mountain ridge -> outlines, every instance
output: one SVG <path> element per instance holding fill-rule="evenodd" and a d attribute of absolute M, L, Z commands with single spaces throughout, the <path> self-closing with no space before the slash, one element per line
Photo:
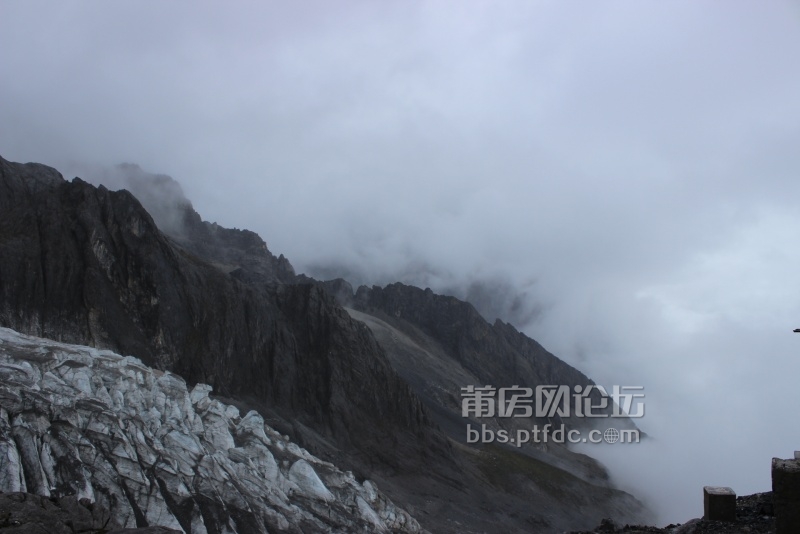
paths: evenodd
<path fill-rule="evenodd" d="M 57 339 L 114 348 L 181 375 L 190 383 L 210 383 L 219 394 L 243 409 L 255 408 L 312 452 L 378 481 L 384 490 L 433 532 L 464 532 L 466 523 L 479 532 L 525 532 L 531 524 L 544 533 L 595 524 L 611 510 L 618 517 L 643 515 L 644 507 L 629 495 L 610 488 L 602 467 L 590 460 L 574 469 L 582 480 L 560 485 L 553 480 L 571 480 L 562 469 L 577 457 L 551 451 L 481 450 L 465 446 L 444 433 L 431 417 L 433 404 L 423 402 L 392 360 L 392 355 L 365 323 L 353 319 L 331 296 L 332 285 L 297 275 L 283 256 L 275 257 L 256 233 L 228 229 L 203 221 L 187 201 L 178 203 L 179 225 L 166 234 L 132 194 L 92 186 L 79 178 L 67 183 L 56 171 L 0 161 L 0 324 Z M 484 327 L 478 320 L 460 326 L 467 338 Z M 467 345 L 463 356 L 477 366 L 480 352 Z M 498 460 L 507 463 L 502 480 L 496 478 Z M 441 345 L 443 340 L 431 336 L 431 343 Z"/>
<path fill-rule="evenodd" d="M 207 382 L 223 395 L 251 395 L 302 414 L 317 414 L 316 424 L 323 433 L 339 432 L 339 439 L 357 438 L 362 431 L 373 437 L 365 443 L 380 443 L 380 436 L 364 420 L 388 421 L 397 432 L 407 427 L 416 437 L 407 444 L 425 453 L 416 443 L 418 430 L 435 440 L 406 385 L 398 380 L 369 335 L 334 304 L 324 291 L 311 285 L 259 286 L 246 283 L 209 264 L 184 248 L 174 246 L 130 193 L 97 188 L 80 179 L 59 182 L 49 173 L 46 189 L 22 187 L 10 163 L 2 161 L 1 187 L 13 193 L 0 195 L 2 264 L 0 268 L 0 319 L 2 325 L 60 341 L 100 346 L 135 356 L 158 368 L 173 370 L 191 382 Z M 370 378 L 375 390 L 355 389 L 348 377 L 353 372 Z M 306 331 L 310 326 L 322 333 L 347 333 L 316 338 L 312 347 Z M 329 392 L 327 398 L 303 393 L 306 388 Z M 358 404 L 375 415 L 358 415 Z M 321 374 L 314 369 L 327 367 L 338 372 Z"/>

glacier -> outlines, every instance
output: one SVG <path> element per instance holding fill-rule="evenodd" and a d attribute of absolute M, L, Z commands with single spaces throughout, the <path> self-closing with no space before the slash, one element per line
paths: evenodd
<path fill-rule="evenodd" d="M 53 499 L 71 495 L 107 508 L 119 528 L 160 526 L 191 534 L 243 534 L 275 532 L 425 532 L 409 513 L 395 505 L 370 480 L 358 481 L 354 475 L 318 458 L 270 427 L 255 410 L 242 415 L 237 408 L 212 398 L 210 385 L 198 384 L 190 389 L 180 376 L 148 367 L 136 358 L 90 347 L 65 344 L 0 328 L 0 492 L 28 492 Z"/>

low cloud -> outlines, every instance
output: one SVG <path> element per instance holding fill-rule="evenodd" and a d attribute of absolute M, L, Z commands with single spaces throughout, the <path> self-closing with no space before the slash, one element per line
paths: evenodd
<path fill-rule="evenodd" d="M 560 2 L 467 2 L 258 4 L 233 9 L 209 2 L 169 2 L 155 14 L 132 2 L 59 4 L 11 3 L 4 5 L 0 33 L 0 53 L 0 152 L 7 160 L 48 162 L 66 173 L 77 166 L 108 168 L 125 161 L 175 178 L 204 219 L 261 233 L 273 252 L 287 255 L 299 272 L 369 284 L 400 280 L 473 300 L 489 320 L 506 319 L 603 384 L 643 385 L 647 392 L 647 414 L 641 425 L 654 440 L 622 455 L 610 447 L 598 452 L 622 483 L 654 497 L 665 524 L 701 515 L 702 484 L 730 485 L 739 493 L 769 490 L 770 456 L 790 456 L 800 441 L 794 413 L 800 394 L 790 378 L 797 375 L 800 316 L 797 249 L 800 152 L 800 78 L 795 51 L 800 43 L 800 12 L 789 2 L 755 6 L 748 2 L 601 3 L 574 9 Z"/>

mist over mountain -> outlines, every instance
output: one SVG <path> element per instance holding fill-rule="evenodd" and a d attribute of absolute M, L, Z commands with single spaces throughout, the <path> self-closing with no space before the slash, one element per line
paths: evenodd
<path fill-rule="evenodd" d="M 715 378 L 723 383 L 717 388 L 699 388 L 702 380 L 710 379 L 711 375 L 682 374 L 690 381 L 688 386 L 679 381 L 670 383 L 668 377 L 674 377 L 674 356 L 683 353 L 687 359 L 699 349 L 669 337 L 664 315 L 660 317 L 651 302 L 657 293 L 626 303 L 624 290 L 614 296 L 615 284 L 603 290 L 593 289 L 593 296 L 621 303 L 619 307 L 601 310 L 594 304 L 569 307 L 568 302 L 583 302 L 585 285 L 561 292 L 562 300 L 556 299 L 551 288 L 530 282 L 521 285 L 527 307 L 537 311 L 522 313 L 521 318 L 535 317 L 530 324 L 507 311 L 520 296 L 513 297 L 513 283 L 497 275 L 492 280 L 497 292 L 489 297 L 490 305 L 472 297 L 478 311 L 491 323 L 496 316 L 502 318 L 545 341 L 546 345 L 604 385 L 610 387 L 614 384 L 645 385 L 647 393 L 648 416 L 640 423 L 651 438 L 634 450 L 622 450 L 606 447 L 578 449 L 599 459 L 610 468 L 614 482 L 659 509 L 659 522 L 663 524 L 699 515 L 697 499 L 687 492 L 687 487 L 701 487 L 725 472 L 740 482 L 728 482 L 744 493 L 762 491 L 769 486 L 768 474 L 756 461 L 739 464 L 740 457 L 756 458 L 782 454 L 754 434 L 743 436 L 731 429 L 716 428 L 710 440 L 688 440 L 685 436 L 702 434 L 715 420 L 711 410 L 698 410 L 697 406 L 734 406 L 739 413 L 747 413 L 765 429 L 760 432 L 780 440 L 794 430 L 773 422 L 770 413 L 755 415 L 761 404 L 744 395 L 719 397 L 718 390 L 738 391 L 734 383 L 737 375 L 720 374 Z M 421 279 L 420 287 L 442 285 L 442 294 L 469 295 L 469 288 L 484 284 L 418 263 L 412 263 L 403 271 L 406 283 Z M 731 332 L 731 323 L 721 323 L 715 340 L 709 332 L 699 343 L 709 343 L 714 353 L 703 352 L 704 358 L 710 358 L 706 373 L 716 366 L 714 354 L 731 354 L 749 346 L 751 351 L 761 350 L 750 342 L 743 341 L 753 326 Z M 363 280 L 370 285 L 366 272 L 376 273 L 375 266 L 366 265 L 362 270 L 345 268 L 332 259 L 332 268 L 316 268 L 319 280 L 343 274 L 348 280 Z M 627 346 L 618 346 L 609 338 L 622 324 L 628 333 Z M 182 205 L 183 199 L 161 202 L 156 194 L 151 202 L 154 211 Z M 770 395 L 782 397 L 791 389 L 770 388 L 756 399 L 764 399 Z M 647 375 L 648 369 L 656 359 L 660 376 Z M 652 463 L 653 456 L 675 459 L 669 462 Z M 756 362 L 739 360 L 737 364 L 751 366 Z M 381 275 L 376 279 L 391 282 L 391 276 Z M 757 376 L 763 370 L 754 368 L 750 373 Z M 145 182 L 154 180 L 145 171 Z M 564 315 L 571 309 L 581 313 Z M 639 311 L 631 314 L 625 307 Z M 643 479 L 642 472 L 652 473 Z"/>
<path fill-rule="evenodd" d="M 509 278 L 499 274 L 489 275 L 478 274 L 466 280 L 456 280 L 448 273 L 422 263 L 409 263 L 401 272 L 385 273 L 371 272 L 369 265 L 360 265 L 353 263 L 339 264 L 333 259 L 330 264 L 310 264 L 305 273 L 318 280 L 346 279 L 354 288 L 363 285 L 384 285 L 399 281 L 422 287 L 435 286 L 440 293 L 457 297 L 470 303 L 491 323 L 498 318 L 523 329 L 537 320 L 543 312 L 543 306 L 527 292 L 535 282 L 529 282 L 528 287 L 521 287 Z M 66 171 L 67 175 L 79 176 L 95 185 L 103 185 L 111 189 L 127 189 L 144 205 L 162 231 L 173 236 L 185 236 L 187 230 L 186 212 L 194 210 L 180 184 L 168 175 L 148 173 L 135 164 L 127 163 L 109 167 L 73 164 Z"/>
<path fill-rule="evenodd" d="M 375 276 L 363 270 L 334 265 L 310 265 L 307 272 L 311 277 L 321 280 L 345 279 L 354 287 L 365 285 L 385 285 L 398 281 L 421 287 L 437 287 L 438 293 L 454 296 L 473 305 L 487 321 L 492 322 L 496 319 L 501 319 L 523 329 L 538 320 L 544 311 L 544 307 L 526 291 L 533 282 L 527 288 L 517 286 L 511 279 L 496 275 L 485 277 L 480 275 L 462 282 L 450 279 L 446 275 L 429 265 L 419 264 L 408 265 L 403 271 L 393 276 L 382 274 Z"/>
<path fill-rule="evenodd" d="M 471 302 L 492 330 L 498 317 L 600 385 L 644 386 L 647 414 L 636 424 L 651 437 L 636 448 L 577 447 L 606 465 L 614 484 L 657 508 L 661 525 L 697 517 L 703 509 L 696 492 L 707 483 L 731 486 L 741 495 L 769 488 L 765 458 L 790 456 L 800 443 L 800 427 L 790 424 L 800 403 L 797 319 L 800 315 L 799 241 L 800 155 L 800 13 L 796 3 L 698 0 L 599 2 L 578 6 L 556 0 L 364 2 L 360 0 L 232 4 L 179 0 L 145 7 L 134 1 L 57 3 L 32 0 L 3 3 L 0 27 L 0 154 L 9 161 L 36 162 L 110 190 L 86 195 L 100 212 L 86 220 L 65 209 L 40 229 L 58 230 L 47 255 L 23 255 L 0 236 L 18 262 L 10 272 L 25 286 L 11 292 L 37 298 L 27 329 L 78 318 L 81 335 L 109 341 L 112 333 L 93 327 L 120 320 L 136 334 L 116 339 L 157 355 L 169 353 L 160 346 L 146 348 L 151 325 L 174 326 L 173 309 L 143 319 L 144 327 L 124 318 L 147 308 L 150 286 L 126 288 L 128 259 L 154 257 L 175 268 L 162 284 L 187 290 L 173 305 L 194 304 L 190 328 L 165 328 L 166 337 L 187 334 L 183 347 L 214 338 L 214 350 L 203 354 L 215 384 L 225 383 L 223 353 L 237 344 L 204 323 L 226 314 L 227 326 L 256 310 L 260 293 L 289 284 L 300 273 L 318 280 L 346 279 L 352 286 L 383 287 L 398 283 Z M 129 190 L 167 236 L 136 256 L 119 233 L 98 240 L 114 264 L 94 263 L 94 249 L 71 246 L 113 207 L 132 207 L 110 191 Z M 422 361 L 434 354 L 451 364 L 457 354 L 415 325 L 370 315 L 370 337 L 404 340 L 383 350 L 387 367 L 402 353 Z M 350 325 L 349 313 L 315 290 L 288 289 L 268 306 L 286 340 L 310 326 L 288 311 L 319 302 L 330 325 Z M 106 304 L 110 314 L 86 325 L 85 302 Z M 50 303 L 44 296 L 53 279 L 72 289 Z M 52 273 L 36 262 L 70 254 Z M 43 184 L 52 171 L 32 164 L 19 172 L 38 173 Z M 197 310 L 212 303 L 206 294 L 223 308 L 206 317 Z M 234 287 L 253 308 L 234 309 Z M 446 400 L 431 394 L 425 412 Z M 37 243 L 39 227 L 20 230 Z M 116 278 L 109 294 L 104 264 Z M 48 306 L 73 302 L 67 313 Z M 196 281 L 209 282 L 201 291 L 189 291 Z M 318 346 L 316 363 L 329 361 Z"/>
<path fill-rule="evenodd" d="M 192 208 L 191 202 L 187 199 L 180 184 L 171 177 L 163 174 L 154 174 L 146 172 L 134 163 L 122 163 L 112 166 L 81 164 L 75 163 L 66 170 L 67 176 L 79 176 L 90 183 L 104 186 L 112 190 L 124 189 L 131 192 L 146 208 L 157 224 L 164 232 L 171 234 L 182 234 L 184 230 L 184 211 Z"/>
<path fill-rule="evenodd" d="M 355 479 L 375 479 L 391 499 L 412 515 L 402 524 L 419 524 L 435 532 L 525 532 L 532 524 L 541 533 L 587 527 L 610 515 L 622 521 L 646 521 L 649 513 L 641 502 L 614 487 L 604 466 L 558 442 L 474 445 L 466 436 L 469 423 L 516 431 L 536 425 L 557 423 L 562 430 L 589 431 L 586 420 L 564 417 L 514 420 L 463 418 L 457 399 L 468 385 L 562 384 L 568 388 L 593 386 L 592 381 L 501 320 L 489 325 L 469 303 L 402 284 L 350 292 L 347 298 L 359 312 L 337 306 L 347 282 L 319 282 L 294 272 L 286 257 L 275 257 L 256 234 L 204 222 L 188 203 L 176 196 L 145 195 L 156 210 L 177 210 L 183 218 L 159 213 L 171 226 L 160 229 L 132 193 L 93 186 L 78 178 L 68 181 L 47 166 L 0 161 L 0 324 L 20 332 L 127 353 L 160 371 L 175 372 L 189 384 L 208 383 L 224 401 L 263 419 L 320 458 L 356 473 Z M 166 483 L 156 476 L 133 494 L 127 483 L 110 488 L 102 479 L 118 477 L 105 468 L 91 475 L 87 488 L 100 483 L 106 495 L 125 490 L 132 511 L 122 523 L 143 527 L 158 525 L 184 528 L 200 519 L 212 524 L 200 495 L 180 497 L 161 489 L 159 505 L 141 500 Z M 234 532 L 252 532 L 251 524 L 314 521 L 307 516 L 275 518 L 273 512 L 244 513 L 236 496 L 215 501 L 212 508 L 232 521 Z M 63 496 L 70 486 L 44 482 L 35 463 L 22 469 L 13 461 L 6 466 L 6 491 L 30 488 Z M 64 417 L 37 407 L 46 423 L 25 443 L 15 434 L 8 457 L 42 456 L 50 426 Z M 169 178 L 125 166 L 140 183 L 179 192 Z M 237 436 L 238 415 L 211 422 Z M 426 333 L 398 353 L 395 336 L 418 338 L 417 331 Z M 388 339 L 375 321 L 398 321 Z M 224 479 L 206 477 L 193 486 L 222 484 Z M 362 522 L 376 510 L 337 521 Z M 406 358 L 424 358 L 434 375 Z M 231 438 L 210 436 L 206 431 L 206 441 L 229 444 Z M 569 396 L 565 401 L 575 410 L 581 400 Z M 637 428 L 630 421 L 618 420 L 618 428 Z M 130 407 L 137 413 L 148 408 L 147 402 Z M 603 399 L 592 389 L 593 404 Z M 91 373 L 78 381 L 97 381 Z M 113 497 L 103 503 L 114 510 Z"/>

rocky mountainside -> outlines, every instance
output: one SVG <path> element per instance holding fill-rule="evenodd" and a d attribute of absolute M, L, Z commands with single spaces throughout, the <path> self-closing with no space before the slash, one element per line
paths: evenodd
<path fill-rule="evenodd" d="M 464 315 L 465 305 L 402 286 L 360 295 L 349 313 L 335 302 L 336 286 L 296 276 L 287 259 L 274 256 L 257 234 L 204 222 L 168 179 L 131 168 L 148 210 L 129 192 L 96 187 L 77 178 L 69 182 L 47 166 L 1 162 L 0 167 L 0 326 L 55 340 L 98 347 L 139 358 L 146 365 L 181 376 L 189 384 L 208 383 L 220 399 L 246 413 L 255 408 L 271 426 L 320 458 L 354 472 L 357 480 L 374 479 L 386 494 L 432 532 L 552 532 L 589 527 L 608 515 L 621 521 L 641 519 L 644 508 L 633 497 L 610 487 L 606 472 L 590 458 L 573 454 L 563 447 L 547 450 L 498 446 L 472 447 L 457 440 L 451 395 L 468 384 L 539 385 L 532 380 L 584 380 L 582 376 L 507 325 L 492 325 Z M 424 351 L 395 351 L 374 325 L 383 320 L 390 335 L 416 336 Z M 443 371 L 436 375 L 414 374 L 403 354 L 440 362 Z"/>
<path fill-rule="evenodd" d="M 144 172 L 137 164 L 122 164 L 107 172 L 91 175 L 92 179 L 100 184 L 130 191 L 142 204 L 154 220 L 159 229 L 188 251 L 222 270 L 240 278 L 245 278 L 271 285 L 295 282 L 295 272 L 288 260 L 281 254 L 278 258 L 272 254 L 261 237 L 249 230 L 230 229 L 202 220 L 183 193 L 181 186 L 169 176 Z"/>
<path fill-rule="evenodd" d="M 420 526 L 410 515 L 393 504 L 368 480 L 361 482 L 327 462 L 318 459 L 264 423 L 263 418 L 253 410 L 242 416 L 237 408 L 209 398 L 210 386 L 198 383 L 189 391 L 184 380 L 172 373 L 154 370 L 133 357 L 21 335 L 11 330 L 0 329 L 0 492 L 30 492 L 40 496 L 82 498 L 108 511 L 115 527 L 161 526 L 189 533 L 346 532 L 421 532 Z"/>
<path fill-rule="evenodd" d="M 218 268 L 164 236 L 138 201 L 127 191 L 112 192 L 77 179 L 67 183 L 54 170 L 38 165 L 20 165 L 0 161 L 0 325 L 55 340 L 106 348 L 141 358 L 145 364 L 177 373 L 191 383 L 207 383 L 224 396 L 258 399 L 261 403 L 291 413 L 295 419 L 343 445 L 359 444 L 357 449 L 369 455 L 382 455 L 390 445 L 401 448 L 406 459 L 423 458 L 447 444 L 426 421 L 419 402 L 392 368 L 366 328 L 353 320 L 322 290 L 312 285 L 273 285 L 242 282 L 235 275 L 257 277 L 241 265 L 232 274 Z"/>
<path fill-rule="evenodd" d="M 511 325 L 498 320 L 491 325 L 469 304 L 458 299 L 398 283 L 383 287 L 361 287 L 354 293 L 348 283 L 340 279 L 321 283 L 347 309 L 351 316 L 367 324 L 387 354 L 393 366 L 419 397 L 433 420 L 454 440 L 464 443 L 466 439 L 465 427 L 479 428 L 483 425 L 495 432 L 502 429 L 512 435 L 524 433 L 534 425 L 548 425 L 586 433 L 595 428 L 604 431 L 608 428 L 638 430 L 629 417 L 588 418 L 556 415 L 552 417 L 463 417 L 461 387 L 468 384 L 491 385 L 497 389 L 511 386 L 566 385 L 573 391 L 576 386 L 586 387 L 593 405 L 600 406 L 601 395 L 592 380 L 546 351 L 541 345 L 519 332 Z M 587 456 L 571 452 L 564 444 L 552 441 L 536 443 L 532 440 L 518 446 L 519 452 L 547 463 L 593 484 L 609 485 L 608 475 L 603 467 Z M 608 398 L 606 407 L 596 413 L 613 414 L 613 402 Z"/>

